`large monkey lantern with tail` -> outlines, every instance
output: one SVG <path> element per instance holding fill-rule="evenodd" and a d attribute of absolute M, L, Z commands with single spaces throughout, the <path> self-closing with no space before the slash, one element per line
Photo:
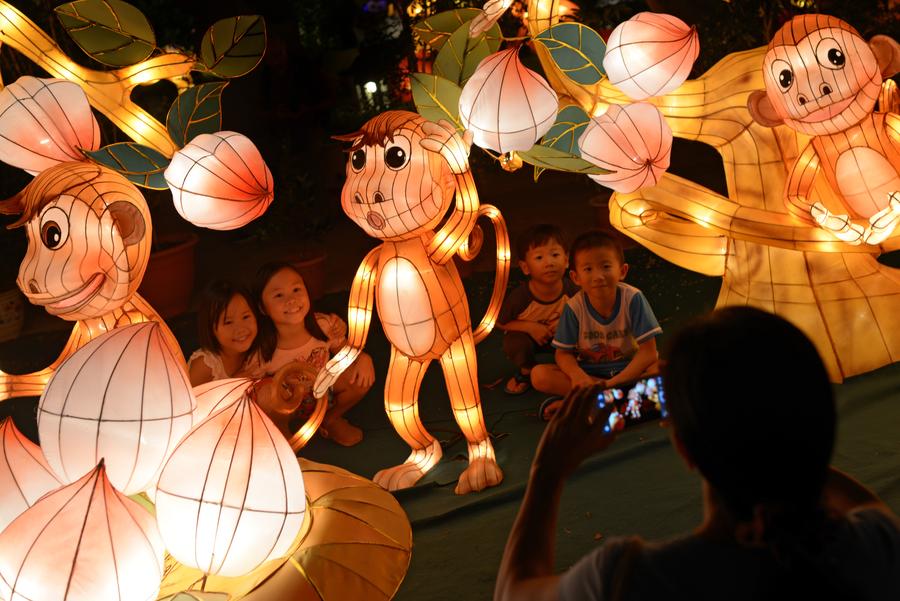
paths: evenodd
<path fill-rule="evenodd" d="M 378 472 L 373 480 L 390 491 L 412 486 L 441 459 L 440 443 L 425 429 L 419 417 L 418 392 L 429 362 L 440 359 L 454 416 L 468 443 L 469 465 L 460 477 L 455 492 L 463 494 L 498 484 L 502 479 L 480 406 L 475 346 L 493 327 L 507 282 L 509 265 L 508 238 L 503 220 L 495 206 L 480 205 L 468 163 L 469 134 L 462 138 L 448 122 L 433 123 L 412 112 L 390 111 L 371 119 L 360 131 L 338 138 L 352 143 L 341 201 L 344 212 L 369 235 L 384 242 L 366 256 L 358 270 L 350 292 L 348 345 L 339 351 L 319 374 L 315 393 L 319 397 L 355 359 L 364 346 L 376 297 L 382 326 L 392 348 L 385 388 L 385 407 L 392 425 L 413 451 L 403 464 Z M 478 327 L 473 333 L 465 291 L 452 259 L 455 254 L 468 261 L 477 254 L 483 238 L 475 223 L 482 214 L 493 222 L 497 240 L 497 271 L 490 306 Z"/>
<path fill-rule="evenodd" d="M 795 17 L 777 32 L 768 46 L 762 67 L 766 90 L 754 92 L 749 98 L 748 107 L 756 122 L 771 127 L 783 124 L 812 138 L 794 164 L 786 184 L 785 199 L 789 211 L 809 223 L 815 223 L 839 239 L 851 244 L 879 244 L 891 234 L 900 220 L 900 115 L 884 111 L 873 112 L 881 91 L 883 79 L 900 71 L 900 45 L 887 36 L 875 36 L 867 43 L 851 25 L 837 18 L 825 15 L 808 14 Z M 843 201 L 843 206 L 829 207 L 813 198 L 813 187 L 820 172 Z"/>
<path fill-rule="evenodd" d="M 181 352 L 177 341 L 159 316 L 136 292 L 149 258 L 151 242 L 151 222 L 148 207 L 140 191 L 122 175 L 99 165 L 78 161 L 62 163 L 40 172 L 23 191 L 0 207 L 3 212 L 20 214 L 20 219 L 9 227 L 25 227 L 29 245 L 19 270 L 17 284 L 29 301 L 64 319 L 76 322 L 65 349 L 49 367 L 34 373 L 16 375 L 0 372 L 0 400 L 11 397 L 40 395 L 55 369 L 72 353 L 95 337 L 118 327 L 146 321 L 157 321 L 170 348 L 181 358 Z"/>

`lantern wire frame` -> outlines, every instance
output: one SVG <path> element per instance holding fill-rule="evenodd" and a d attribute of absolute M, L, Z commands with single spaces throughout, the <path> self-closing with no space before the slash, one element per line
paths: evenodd
<path fill-rule="evenodd" d="M 767 128 L 754 122 L 746 106 L 748 94 L 765 88 L 762 71 L 765 47 L 728 55 L 697 80 L 689 80 L 670 93 L 648 100 L 659 108 L 676 137 L 702 142 L 715 148 L 722 157 L 728 192 L 726 197 L 685 179 L 666 173 L 655 187 L 628 194 L 614 193 L 609 202 L 611 224 L 662 258 L 689 270 L 724 278 L 716 306 L 751 305 L 778 314 L 795 324 L 814 341 L 834 382 L 900 360 L 900 273 L 876 261 L 879 254 L 900 249 L 900 238 L 897 231 L 877 246 L 852 246 L 839 241 L 822 229 L 799 221 L 788 213 L 783 199 L 787 174 L 809 138 L 785 127 Z M 610 103 L 625 104 L 631 100 L 604 79 L 594 85 L 582 86 L 565 78 L 545 49 L 537 44 L 536 51 L 548 79 L 565 101 L 580 105 L 590 115 L 601 113 Z M 532 35 L 559 21 L 558 1 L 529 0 L 527 23 Z M 881 108 L 896 108 L 900 101 L 893 83 L 883 84 Z M 825 181 L 817 177 L 813 191 L 827 207 L 837 200 Z"/>

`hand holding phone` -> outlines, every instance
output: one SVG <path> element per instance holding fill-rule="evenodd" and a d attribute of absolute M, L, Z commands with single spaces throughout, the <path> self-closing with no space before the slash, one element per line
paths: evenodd
<path fill-rule="evenodd" d="M 588 417 L 589 423 L 593 424 L 597 417 L 604 408 L 612 408 L 609 414 L 608 422 L 602 431 L 607 434 L 617 429 L 667 416 L 665 408 L 665 395 L 661 376 L 652 376 L 643 378 L 615 387 L 602 390 L 597 393 L 595 407 Z"/>

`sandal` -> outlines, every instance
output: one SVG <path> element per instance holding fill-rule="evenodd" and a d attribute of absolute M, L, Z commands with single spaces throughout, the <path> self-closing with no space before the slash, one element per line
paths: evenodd
<path fill-rule="evenodd" d="M 508 379 L 504 387 L 504 391 L 507 395 L 516 396 L 524 394 L 531 389 L 530 374 L 524 374 L 518 371 Z M 514 381 L 517 386 L 517 388 L 510 388 L 510 381 Z M 518 387 L 524 384 L 524 387 L 518 388 Z"/>
<path fill-rule="evenodd" d="M 544 422 L 549 422 L 561 407 L 562 396 L 555 395 L 546 398 L 541 404 L 539 408 L 539 416 Z M 554 405 L 552 412 L 548 413 L 548 410 Z"/>

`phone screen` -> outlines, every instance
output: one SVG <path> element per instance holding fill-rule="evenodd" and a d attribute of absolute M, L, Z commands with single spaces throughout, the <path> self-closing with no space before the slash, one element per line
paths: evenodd
<path fill-rule="evenodd" d="M 652 420 L 667 417 L 662 376 L 652 376 L 637 380 L 619 387 L 605 389 L 598 393 L 595 409 L 589 421 L 593 422 L 598 412 L 606 406 L 615 406 L 609 415 L 608 429 L 615 429 L 617 423 L 624 420 L 625 427 Z"/>

